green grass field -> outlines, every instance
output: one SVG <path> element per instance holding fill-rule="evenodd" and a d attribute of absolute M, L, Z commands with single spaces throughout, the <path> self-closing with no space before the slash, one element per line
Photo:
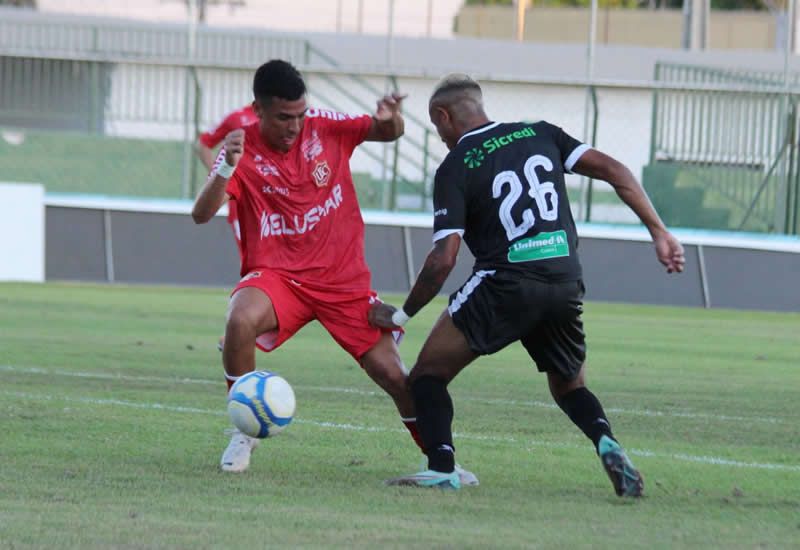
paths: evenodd
<path fill-rule="evenodd" d="M 452 385 L 459 462 L 479 476 L 482 485 L 455 492 L 385 487 L 383 479 L 416 470 L 421 459 L 388 400 L 316 323 L 273 354 L 259 354 L 259 367 L 279 372 L 293 384 L 298 402 L 297 418 L 285 432 L 256 449 L 250 471 L 240 476 L 218 472 L 218 459 L 226 443 L 225 393 L 216 341 L 221 330 L 226 302 L 225 290 L 52 284 L 43 285 L 1 284 L 0 293 L 0 548 L 370 548 L 391 547 L 495 548 L 797 548 L 800 543 L 800 434 L 797 409 L 800 392 L 800 315 L 632 306 L 588 303 L 585 318 L 589 340 L 589 385 L 604 403 L 616 433 L 646 478 L 646 497 L 636 502 L 617 499 L 588 441 L 551 403 L 544 380 L 517 346 L 471 365 Z M 437 302 L 411 321 L 401 352 L 410 365 L 443 302 Z"/>

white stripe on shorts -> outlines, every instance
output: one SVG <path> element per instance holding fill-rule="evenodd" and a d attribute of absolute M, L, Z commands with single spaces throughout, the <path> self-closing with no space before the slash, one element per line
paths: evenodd
<path fill-rule="evenodd" d="M 467 282 L 457 294 L 454 300 L 448 307 L 448 311 L 451 316 L 460 309 L 460 308 L 467 300 L 470 295 L 480 283 L 485 276 L 495 274 L 495 270 L 482 270 L 475 273 Z"/>

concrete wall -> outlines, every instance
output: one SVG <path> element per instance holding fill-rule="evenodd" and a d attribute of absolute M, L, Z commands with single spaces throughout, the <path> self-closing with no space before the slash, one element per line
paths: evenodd
<path fill-rule="evenodd" d="M 667 275 L 658 263 L 644 230 L 585 225 L 579 227 L 581 256 L 589 300 L 701 307 L 705 306 L 800 312 L 800 295 L 795 286 L 800 267 L 800 240 L 788 238 L 750 238 L 735 234 L 677 233 L 686 246 L 687 266 L 682 276 Z M 233 238 L 223 216 L 218 216 L 207 225 L 196 226 L 188 215 L 189 205 L 170 212 L 141 212 L 52 204 L 47 207 L 46 280 L 57 280 L 217 286 L 231 288 L 238 280 L 238 260 Z M 366 257 L 373 274 L 373 288 L 386 292 L 407 292 L 432 245 L 429 215 L 396 216 L 368 212 L 365 241 Z M 464 246 L 457 266 L 442 291 L 449 294 L 459 288 L 470 274 L 473 259 Z"/>
<path fill-rule="evenodd" d="M 597 29 L 597 44 L 622 44 L 652 47 L 681 48 L 683 17 L 681 10 L 638 10 L 601 8 L 598 12 Z M 776 49 L 777 22 L 776 17 L 768 12 L 724 11 L 712 11 L 709 23 L 709 49 Z M 555 8 L 536 7 L 526 10 L 524 40 L 536 42 L 587 42 L 590 12 L 588 8 Z M 472 37 L 514 39 L 516 35 L 516 8 L 508 6 L 464 6 L 456 17 L 456 35 L 460 37 Z"/>

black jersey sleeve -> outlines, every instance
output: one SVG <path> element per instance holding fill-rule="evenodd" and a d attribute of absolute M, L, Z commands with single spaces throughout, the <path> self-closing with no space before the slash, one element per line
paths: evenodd
<path fill-rule="evenodd" d="M 590 149 L 590 146 L 581 142 L 565 132 L 562 128 L 548 123 L 545 123 L 553 138 L 560 152 L 562 164 L 566 172 L 571 173 L 573 167 L 578 160 L 586 151 Z"/>
<path fill-rule="evenodd" d="M 457 233 L 463 236 L 466 225 L 466 213 L 467 209 L 465 188 L 466 183 L 464 170 L 451 158 L 447 158 L 437 170 L 434 179 L 433 204 L 434 212 L 434 230 L 433 241 L 435 242 L 453 233 Z"/>

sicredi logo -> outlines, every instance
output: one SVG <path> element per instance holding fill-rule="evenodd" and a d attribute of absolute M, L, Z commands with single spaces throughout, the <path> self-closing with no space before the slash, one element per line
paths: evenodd
<path fill-rule="evenodd" d="M 464 157 L 464 162 L 467 167 L 471 169 L 479 167 L 483 162 L 487 156 L 517 140 L 529 138 L 536 136 L 535 132 L 531 126 L 522 129 L 514 131 L 502 136 L 496 137 L 491 137 L 482 143 L 480 148 L 475 147 L 467 151 Z"/>

